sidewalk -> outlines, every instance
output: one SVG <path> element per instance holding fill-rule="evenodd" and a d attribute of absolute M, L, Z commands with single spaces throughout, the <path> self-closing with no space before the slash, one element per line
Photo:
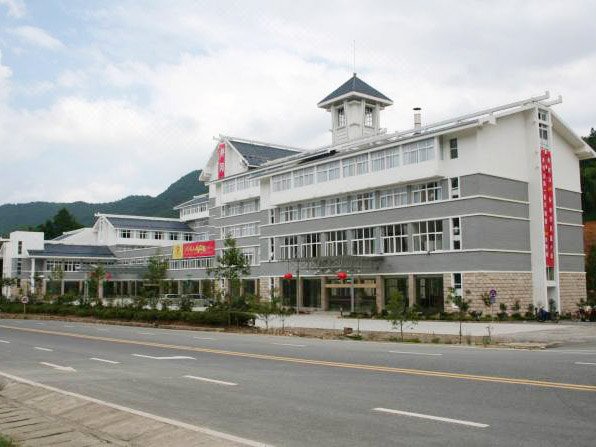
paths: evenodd
<path fill-rule="evenodd" d="M 481 337 L 488 335 L 488 328 L 490 327 L 491 336 L 501 341 L 532 342 L 542 342 L 546 343 L 557 342 L 584 342 L 591 341 L 596 343 L 596 324 L 590 323 L 581 324 L 572 322 L 555 324 L 551 323 L 521 322 L 465 322 L 462 326 L 463 335 L 477 336 Z M 339 314 L 329 313 L 306 315 L 291 315 L 285 319 L 284 326 L 289 329 L 307 328 L 312 329 L 322 329 L 342 331 L 344 327 L 349 327 L 356 331 L 358 327 L 362 331 L 389 332 L 397 332 L 387 320 L 342 318 Z M 420 321 L 416 324 L 404 327 L 404 332 L 415 334 L 442 335 L 459 335 L 459 321 Z M 269 328 L 278 328 L 282 327 L 282 322 L 278 317 L 269 322 Z M 264 321 L 258 320 L 255 325 L 262 328 L 266 327 Z"/>
<path fill-rule="evenodd" d="M 122 446 L 157 447 L 169 445 L 228 447 L 246 445 L 261 445 L 254 442 L 238 438 L 238 443 L 229 435 L 128 409 L 71 393 L 54 391 L 51 387 L 38 384 L 29 384 L 6 378 L 4 374 L 0 374 L 0 433 L 14 439 L 20 447 L 33 446 L 37 447 L 58 445 L 75 447 L 96 446 Z"/>

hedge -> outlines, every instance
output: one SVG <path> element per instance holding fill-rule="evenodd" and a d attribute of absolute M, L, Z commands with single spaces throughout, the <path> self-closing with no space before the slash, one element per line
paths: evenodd
<path fill-rule="evenodd" d="M 248 312 L 219 310 L 199 312 L 172 310 L 137 309 L 129 307 L 81 307 L 73 305 L 55 304 L 29 304 L 26 309 L 27 314 L 38 314 L 81 317 L 91 317 L 103 320 L 112 320 L 133 321 L 153 323 L 170 323 L 181 322 L 194 325 L 226 326 L 230 323 L 235 326 L 247 326 L 254 322 L 255 315 Z M 8 313 L 23 314 L 23 305 L 19 303 L 5 303 L 0 306 L 0 311 Z"/>

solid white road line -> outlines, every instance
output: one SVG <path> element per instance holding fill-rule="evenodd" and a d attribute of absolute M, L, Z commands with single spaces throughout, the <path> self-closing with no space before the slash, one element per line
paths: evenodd
<path fill-rule="evenodd" d="M 10 344 L 10 342 L 5 340 L 0 340 L 0 343 L 9 344 Z"/>
<path fill-rule="evenodd" d="M 226 386 L 236 386 L 239 384 L 235 383 L 229 382 L 212 379 L 201 377 L 189 375 L 185 375 L 184 378 L 207 382 L 218 384 Z"/>
<path fill-rule="evenodd" d="M 145 332 L 139 332 L 139 334 L 144 335 L 154 335 L 153 333 Z"/>
<path fill-rule="evenodd" d="M 90 358 L 90 360 L 107 363 L 114 364 L 120 364 L 120 362 L 116 361 L 109 360 L 105 359 L 97 358 Z"/>
<path fill-rule="evenodd" d="M 189 359 L 196 360 L 196 358 L 189 356 L 160 356 L 162 357 L 157 356 L 153 356 L 137 354 L 131 354 L 131 355 L 136 357 L 152 359 L 157 360 L 174 360 Z"/>
<path fill-rule="evenodd" d="M 64 325 L 65 328 L 73 328 L 77 326 L 71 325 Z"/>
<path fill-rule="evenodd" d="M 575 362 L 576 365 L 591 365 L 596 366 L 596 363 L 586 362 Z"/>
<path fill-rule="evenodd" d="M 215 338 L 211 337 L 193 337 L 194 339 L 205 340 L 215 340 Z"/>
<path fill-rule="evenodd" d="M 403 411 L 384 408 L 375 408 L 371 411 L 381 412 L 419 418 L 432 420 L 469 426 L 480 428 L 486 428 L 490 425 L 474 422 L 447 418 L 429 415 L 422 414 Z"/>
<path fill-rule="evenodd" d="M 55 392 L 65 395 L 81 399 L 131 414 L 147 418 L 159 422 L 200 433 L 234 442 L 252 447 L 272 447 L 270 445 L 256 441 L 217 431 L 208 428 L 190 424 L 180 421 L 155 415 L 153 414 L 97 399 L 92 397 L 87 396 L 46 385 L 0 371 L 0 375 L 9 379 Z"/>
<path fill-rule="evenodd" d="M 97 331 L 100 331 L 105 332 L 109 330 L 105 328 L 104 328 L 96 328 Z"/>
<path fill-rule="evenodd" d="M 284 343 L 271 343 L 274 345 L 283 346 L 300 347 L 306 347 L 307 345 L 298 344 Z"/>
<path fill-rule="evenodd" d="M 35 322 L 35 324 L 40 325 L 46 325 L 46 323 L 42 322 Z"/>
<path fill-rule="evenodd" d="M 428 356 L 441 356 L 444 354 L 440 353 L 422 353 L 416 352 L 400 351 L 396 351 L 392 350 L 387 352 L 390 352 L 388 353 L 401 354 L 417 355 Z"/>
<path fill-rule="evenodd" d="M 40 362 L 41 365 L 47 366 L 61 371 L 70 372 L 76 372 L 76 370 L 75 369 L 71 367 L 67 367 L 54 364 L 46 362 Z"/>
<path fill-rule="evenodd" d="M 53 349 L 46 348 L 40 347 L 34 347 L 34 349 L 42 351 L 53 352 Z"/>

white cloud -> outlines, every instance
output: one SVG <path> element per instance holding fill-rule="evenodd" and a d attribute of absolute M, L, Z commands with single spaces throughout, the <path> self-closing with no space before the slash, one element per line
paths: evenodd
<path fill-rule="evenodd" d="M 7 7 L 8 15 L 12 17 L 19 18 L 23 17 L 26 12 L 26 7 L 24 1 L 20 0 L 0 0 L 0 5 Z"/>
<path fill-rule="evenodd" d="M 351 4 L 328 2 L 261 2 L 250 4 L 177 2 L 176 9 L 165 3 L 142 4 L 118 0 L 118 6 L 87 13 L 82 30 L 63 30 L 69 51 L 52 54 L 61 72 L 27 84 L 0 62 L 0 158 L 11 174 L 0 177 L 0 203 L 6 200 L 113 200 L 132 193 L 158 193 L 184 173 L 201 168 L 215 145 L 212 137 L 220 133 L 310 148 L 329 143 L 329 115 L 316 107 L 316 103 L 351 75 L 351 41 L 357 39 L 357 68 L 363 79 L 393 99 L 396 105 L 385 110 L 382 124 L 390 131 L 412 127 L 412 106 L 423 106 L 423 121 L 429 122 L 542 93 L 545 89 L 564 95 L 564 103 L 556 108 L 580 135 L 594 125 L 596 88 L 591 78 L 596 71 L 596 53 L 589 35 L 592 5 L 579 3 L 572 7 L 562 2 L 516 4 L 507 2 L 497 5 L 469 1 L 427 4 L 380 2 L 373 9 L 359 2 Z M 49 101 L 23 105 L 15 97 L 29 99 L 23 92 L 44 93 Z M 36 44 L 49 49 L 63 48 L 64 44 L 38 28 L 51 40 L 38 39 Z M 13 188 L 22 178 L 26 177 L 25 187 Z M 554 26 L 558 33 L 543 33 Z"/>
<path fill-rule="evenodd" d="M 61 41 L 54 37 L 44 30 L 40 28 L 32 26 L 19 26 L 21 27 L 16 27 L 9 30 L 10 32 L 30 44 L 46 49 L 55 51 L 65 48 L 65 46 Z"/>

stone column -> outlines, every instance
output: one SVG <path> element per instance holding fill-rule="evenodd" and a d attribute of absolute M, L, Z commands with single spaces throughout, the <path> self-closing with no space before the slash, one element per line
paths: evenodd
<path fill-rule="evenodd" d="M 384 281 L 383 276 L 377 274 L 375 279 L 376 283 L 376 308 L 378 313 L 381 313 L 385 308 L 385 292 Z"/>
<path fill-rule="evenodd" d="M 41 292 L 43 296 L 45 296 L 47 292 L 47 285 L 48 281 L 44 278 L 42 281 L 42 288 Z"/>
<path fill-rule="evenodd" d="M 410 307 L 414 306 L 416 302 L 416 288 L 415 277 L 413 274 L 409 274 L 408 277 L 408 302 Z"/>
<path fill-rule="evenodd" d="M 183 284 L 181 280 L 178 280 L 177 283 L 177 293 L 178 295 L 182 295 L 183 291 Z"/>
<path fill-rule="evenodd" d="M 104 284 L 103 280 L 99 280 L 98 283 L 98 299 L 103 299 L 104 295 Z"/>
<path fill-rule="evenodd" d="M 61 281 L 61 285 L 60 294 L 63 296 L 65 293 L 65 282 L 63 278 Z"/>
<path fill-rule="evenodd" d="M 329 298 L 326 287 L 327 279 L 324 275 L 321 278 L 321 310 L 325 311 L 329 309 Z"/>

